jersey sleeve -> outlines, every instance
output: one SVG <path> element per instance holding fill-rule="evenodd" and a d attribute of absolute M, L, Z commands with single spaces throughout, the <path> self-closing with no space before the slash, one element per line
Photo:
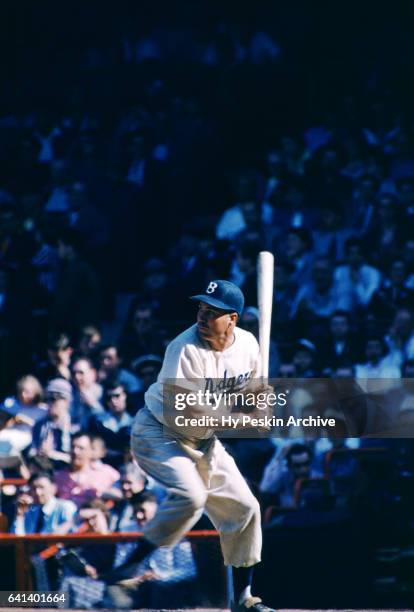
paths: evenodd
<path fill-rule="evenodd" d="M 167 349 L 161 374 L 162 382 L 169 384 L 174 384 L 189 391 L 196 391 L 200 389 L 205 375 L 203 363 L 201 356 L 196 346 L 190 345 L 176 345 L 172 342 Z"/>

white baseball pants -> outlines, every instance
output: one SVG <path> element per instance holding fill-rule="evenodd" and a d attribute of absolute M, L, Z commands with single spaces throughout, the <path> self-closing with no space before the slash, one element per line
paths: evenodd
<path fill-rule="evenodd" d="M 161 504 L 153 520 L 144 526 L 144 535 L 153 544 L 159 546 L 176 544 L 195 524 L 205 510 L 219 534 L 225 564 L 237 567 L 247 567 L 260 562 L 262 538 L 259 503 L 253 495 L 231 456 L 227 452 L 216 437 L 200 441 L 200 446 L 180 438 L 177 433 L 158 422 L 146 407 L 138 411 L 132 431 L 132 451 L 137 462 L 146 473 L 167 488 L 168 494 Z"/>

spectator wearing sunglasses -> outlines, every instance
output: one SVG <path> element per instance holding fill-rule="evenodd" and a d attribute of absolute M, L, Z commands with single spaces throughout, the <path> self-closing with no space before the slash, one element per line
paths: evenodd
<path fill-rule="evenodd" d="M 129 448 L 130 438 L 130 432 L 133 418 L 127 411 L 127 394 L 123 385 L 118 380 L 114 380 L 106 386 L 104 393 L 104 398 L 105 412 L 91 417 L 88 428 L 91 433 L 102 437 L 107 447 L 108 451 L 107 460 L 116 467 L 123 463 L 124 451 Z"/>
<path fill-rule="evenodd" d="M 290 446 L 285 446 L 281 451 L 277 450 L 275 454 L 265 469 L 262 480 L 260 484 L 260 491 L 267 497 L 269 502 L 280 506 L 284 508 L 293 508 L 295 504 L 294 502 L 295 484 L 300 479 L 317 477 L 318 475 L 312 467 L 312 463 L 313 457 L 311 448 L 304 444 L 296 443 Z"/>

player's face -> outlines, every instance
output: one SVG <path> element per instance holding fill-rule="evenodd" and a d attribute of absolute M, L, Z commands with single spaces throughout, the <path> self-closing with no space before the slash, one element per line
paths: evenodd
<path fill-rule="evenodd" d="M 200 301 L 197 316 L 197 325 L 199 334 L 202 339 L 210 344 L 214 350 L 223 350 L 233 338 L 233 332 L 237 319 L 237 314 L 227 312 L 209 305 Z"/>

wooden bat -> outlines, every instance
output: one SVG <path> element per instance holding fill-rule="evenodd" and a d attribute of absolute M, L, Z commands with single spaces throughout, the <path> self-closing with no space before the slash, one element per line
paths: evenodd
<path fill-rule="evenodd" d="M 262 375 L 263 381 L 267 381 L 269 373 L 269 355 L 271 324 L 272 314 L 273 292 L 274 262 L 274 257 L 272 253 L 267 251 L 263 251 L 259 253 L 257 265 L 258 283 L 259 330 L 259 344 L 260 350 Z"/>

